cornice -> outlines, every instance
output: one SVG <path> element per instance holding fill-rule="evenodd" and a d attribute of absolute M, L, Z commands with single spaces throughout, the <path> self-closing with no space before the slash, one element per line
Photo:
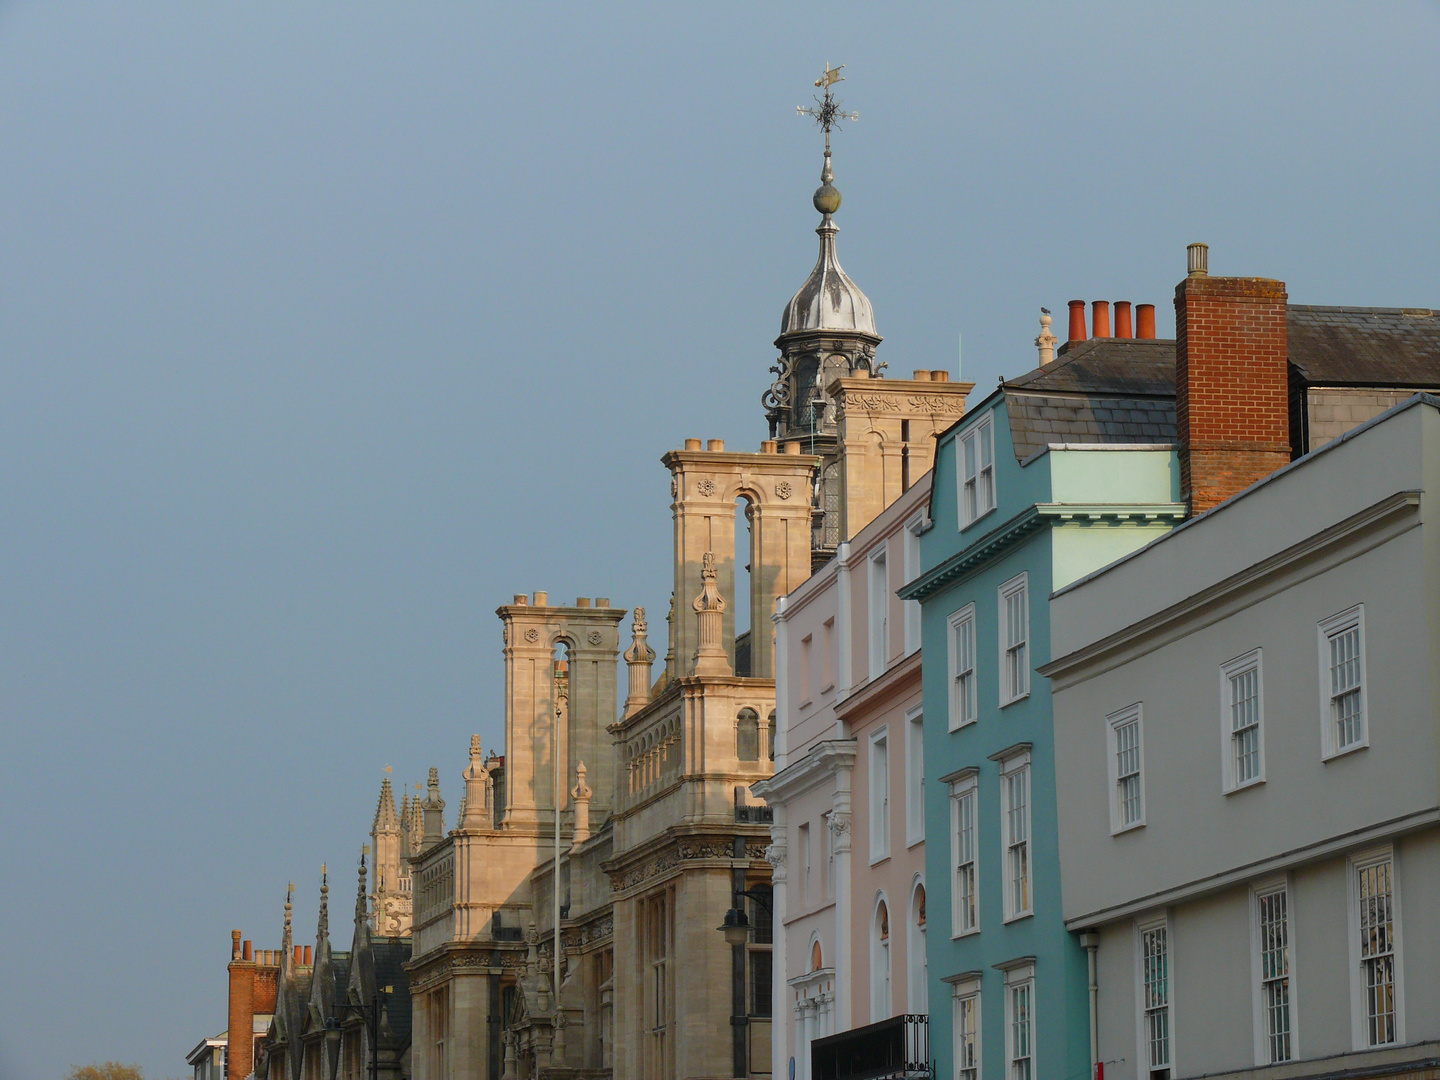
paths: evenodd
<path fill-rule="evenodd" d="M 1337 561 L 1360 554 L 1419 524 L 1420 490 L 1399 491 L 1330 526 L 1135 623 L 1037 668 L 1038 673 L 1053 680 L 1052 691 L 1062 689 L 1145 653 L 1331 568 Z"/>
<path fill-rule="evenodd" d="M 801 758 L 767 779 L 752 784 L 750 790 L 768 802 L 777 801 L 784 802 L 806 791 L 843 768 L 852 768 L 857 750 L 855 739 L 826 740 L 816 744 Z"/>
<path fill-rule="evenodd" d="M 919 684 L 922 672 L 922 650 L 918 649 L 890 667 L 878 677 L 850 690 L 848 696 L 836 703 L 835 712 L 837 718 L 848 721 L 857 713 L 868 710 L 884 697 L 910 688 L 912 684 Z"/>

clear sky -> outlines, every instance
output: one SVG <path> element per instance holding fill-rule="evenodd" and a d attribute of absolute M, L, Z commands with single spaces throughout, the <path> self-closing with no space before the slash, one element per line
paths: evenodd
<path fill-rule="evenodd" d="M 848 65 L 840 99 L 862 117 L 835 136 L 841 261 L 873 301 L 891 371 L 957 366 L 982 391 L 1034 365 L 1038 309 L 1079 297 L 1156 303 L 1166 337 L 1187 241 L 1208 241 L 1212 272 L 1283 278 L 1294 302 L 1439 307 L 1440 9 L 1434 4 L 806 5 L 0 3 L 0 756 L 12 811 L 0 848 L 9 912 L 0 924 L 0 1079 L 57 1080 L 70 1064 L 113 1057 L 141 1063 L 152 1078 L 182 1074 L 187 1050 L 224 1027 L 229 930 L 277 946 L 286 880 L 297 881 L 297 940 L 313 940 L 320 862 L 329 860 L 344 914 L 384 766 L 403 784 L 439 765 L 453 822 L 470 733 L 498 746 L 502 675 L 496 606 L 527 590 L 647 605 L 662 638 L 669 580 L 668 477 L 657 459 L 689 435 L 757 449 L 781 309 L 814 263 L 820 134 L 794 114 L 826 61 Z"/>

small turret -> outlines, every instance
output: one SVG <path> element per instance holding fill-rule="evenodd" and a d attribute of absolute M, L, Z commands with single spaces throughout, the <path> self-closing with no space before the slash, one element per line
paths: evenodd
<path fill-rule="evenodd" d="M 574 825 L 572 845 L 577 846 L 588 840 L 590 835 L 589 816 L 589 805 L 593 792 L 586 784 L 586 767 L 582 760 L 576 767 L 576 784 L 570 793 L 574 802 Z"/>
<path fill-rule="evenodd" d="M 698 643 L 691 667 L 691 675 L 729 676 L 734 673 L 723 645 L 723 616 L 727 603 L 718 591 L 716 560 L 713 552 L 704 552 L 702 566 L 702 590 L 691 605 L 697 616 Z"/>
<path fill-rule="evenodd" d="M 490 827 L 488 796 L 488 783 L 489 775 L 484 762 L 480 736 L 474 733 L 471 739 L 469 752 L 470 760 L 469 765 L 462 775 L 465 782 L 465 796 L 458 826 L 465 829 L 482 829 Z"/>
<path fill-rule="evenodd" d="M 421 851 L 427 850 L 442 840 L 444 836 L 443 811 L 445 804 L 440 794 L 438 767 L 431 767 L 429 772 L 426 797 L 422 805 L 423 829 L 420 846 Z"/>
<path fill-rule="evenodd" d="M 628 666 L 629 682 L 629 692 L 625 705 L 625 717 L 633 716 L 650 701 L 651 672 L 656 653 L 648 646 L 647 635 L 648 629 L 644 607 L 636 607 L 632 627 L 632 646 L 622 655 Z"/>

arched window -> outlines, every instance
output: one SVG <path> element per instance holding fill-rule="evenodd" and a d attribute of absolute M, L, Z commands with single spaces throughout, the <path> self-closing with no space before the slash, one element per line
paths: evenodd
<path fill-rule="evenodd" d="M 768 720 L 767 735 L 768 759 L 773 762 L 775 759 L 776 711 L 772 709 L 769 713 Z"/>
<path fill-rule="evenodd" d="M 741 710 L 737 719 L 736 734 L 737 756 L 740 761 L 759 761 L 759 716 L 755 710 L 747 708 Z"/>
<path fill-rule="evenodd" d="M 823 966 L 823 957 L 822 948 L 818 939 L 812 941 L 810 963 L 810 972 L 819 971 Z"/>
<path fill-rule="evenodd" d="M 872 925 L 871 960 L 871 1009 L 870 1022 L 874 1023 L 890 1016 L 892 1007 L 891 994 L 890 924 L 887 903 L 882 894 L 877 900 Z"/>
<path fill-rule="evenodd" d="M 910 923 L 907 934 L 907 961 L 908 1011 L 912 1013 L 928 1013 L 928 969 L 926 943 L 926 891 L 923 881 L 917 880 L 912 890 Z"/>

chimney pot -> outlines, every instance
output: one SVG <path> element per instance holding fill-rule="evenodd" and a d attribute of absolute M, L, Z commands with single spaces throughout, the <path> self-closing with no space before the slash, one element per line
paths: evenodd
<path fill-rule="evenodd" d="M 1140 339 L 1152 339 L 1156 338 L 1155 313 L 1155 304 L 1138 304 L 1135 309 L 1136 321 L 1136 337 Z"/>
<path fill-rule="evenodd" d="M 515 594 L 513 597 L 513 606 L 528 606 L 529 598 L 527 594 Z"/>
<path fill-rule="evenodd" d="M 701 449 L 701 440 L 697 438 L 687 438 L 684 442 L 684 449 L 688 451 L 693 450 L 697 451 Z"/>
<path fill-rule="evenodd" d="M 595 606 L 598 608 L 610 608 L 610 598 L 606 597 L 597 597 L 595 600 Z"/>
<path fill-rule="evenodd" d="M 1190 243 L 1187 248 L 1187 277 L 1199 277 L 1208 276 L 1208 244 L 1202 243 Z"/>
<path fill-rule="evenodd" d="M 297 944 L 293 946 L 293 962 L 297 965 L 303 965 L 303 946 Z"/>
<path fill-rule="evenodd" d="M 1092 302 L 1092 336 L 1096 338 L 1107 338 L 1111 336 L 1109 301 L 1097 300 Z"/>
<path fill-rule="evenodd" d="M 1085 307 L 1085 302 L 1081 300 L 1070 300 L 1069 305 L 1069 321 L 1068 342 L 1085 341 L 1087 337 Z"/>
<path fill-rule="evenodd" d="M 927 369 L 914 369 L 913 381 L 931 381 L 931 372 Z"/>
<path fill-rule="evenodd" d="M 776 454 L 778 451 L 778 443 L 774 440 L 764 440 L 761 444 L 761 454 Z"/>
<path fill-rule="evenodd" d="M 712 439 L 708 440 L 706 450 L 713 452 L 723 452 L 725 447 L 724 439 Z"/>
<path fill-rule="evenodd" d="M 1131 314 L 1133 309 L 1130 301 L 1117 301 L 1114 306 L 1115 324 L 1115 337 L 1128 339 L 1133 337 L 1132 321 Z"/>
<path fill-rule="evenodd" d="M 304 965 L 309 966 L 313 964 L 313 947 L 309 945 L 304 945 L 303 961 Z"/>
<path fill-rule="evenodd" d="M 931 382 L 937 382 L 944 383 L 948 382 L 949 374 L 947 370 L 941 369 L 936 369 L 931 371 Z"/>
<path fill-rule="evenodd" d="M 548 606 L 548 592 L 544 591 L 535 591 L 533 599 L 533 605 L 537 607 L 543 607 Z"/>
<path fill-rule="evenodd" d="M 799 455 L 801 451 L 800 441 L 792 440 L 785 443 L 783 449 L 784 453 L 788 455 Z"/>
<path fill-rule="evenodd" d="M 245 940 L 242 945 L 241 949 L 240 958 L 245 961 L 252 961 L 252 942 L 249 940 Z"/>
<path fill-rule="evenodd" d="M 587 597 L 577 597 L 576 602 L 576 608 L 589 608 L 591 605 L 591 598 Z"/>

